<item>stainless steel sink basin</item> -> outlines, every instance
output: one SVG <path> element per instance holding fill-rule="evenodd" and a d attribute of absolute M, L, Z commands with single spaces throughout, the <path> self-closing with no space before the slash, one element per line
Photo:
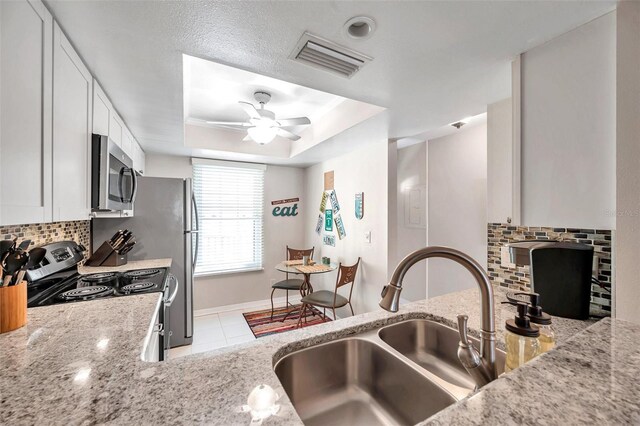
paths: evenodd
<path fill-rule="evenodd" d="M 436 322 L 428 320 L 417 319 L 405 321 L 382 328 L 379 332 L 380 339 L 397 351 L 431 373 L 450 384 L 473 391 L 475 384 L 458 359 L 457 354 L 459 335 L 457 330 Z M 497 370 L 498 374 L 504 373 L 505 354 L 502 350 L 496 350 Z M 479 341 L 475 338 L 470 338 L 475 347 L 479 347 Z"/>
<path fill-rule="evenodd" d="M 457 352 L 459 339 L 457 330 L 430 320 L 407 320 L 350 337 L 321 344 L 297 351 L 287 355 L 276 362 L 274 370 L 291 401 L 305 425 L 411 425 L 426 419 L 441 410 L 467 396 L 473 391 L 475 384 L 458 359 Z M 504 352 L 496 350 L 498 374 L 504 371 Z M 475 346 L 479 347 L 478 339 L 471 338 Z"/>
<path fill-rule="evenodd" d="M 277 362 L 275 372 L 305 425 L 411 425 L 425 419 L 457 401 L 453 396 L 430 380 L 418 369 L 382 347 L 368 340 L 360 338 L 346 338 L 301 350 L 288 355 Z"/>

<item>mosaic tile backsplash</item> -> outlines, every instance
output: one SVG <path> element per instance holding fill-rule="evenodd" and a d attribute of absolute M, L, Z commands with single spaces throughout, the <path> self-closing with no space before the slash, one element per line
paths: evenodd
<path fill-rule="evenodd" d="M 508 243 L 529 240 L 552 240 L 576 242 L 594 246 L 594 255 L 598 258 L 597 278 L 606 289 L 592 283 L 591 311 L 592 315 L 605 316 L 610 316 L 611 308 L 611 291 L 613 275 L 611 258 L 613 243 L 611 230 L 580 229 L 574 228 L 528 227 L 496 223 L 488 223 L 488 272 L 492 282 L 496 285 L 519 291 L 530 291 L 530 281 L 529 266 L 519 267 L 510 267 L 501 263 L 501 247 Z"/>
<path fill-rule="evenodd" d="M 5 239 L 9 239 L 18 236 L 18 242 L 27 239 L 33 240 L 30 247 L 38 246 L 52 242 L 67 240 L 72 240 L 84 246 L 89 250 L 90 240 L 90 221 L 73 221 L 38 224 L 15 225 L 0 227 L 0 238 Z"/>

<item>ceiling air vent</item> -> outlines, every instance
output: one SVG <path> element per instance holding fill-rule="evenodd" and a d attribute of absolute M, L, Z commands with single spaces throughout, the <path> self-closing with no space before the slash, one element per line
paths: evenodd
<path fill-rule="evenodd" d="M 351 77 L 358 71 L 368 62 L 372 60 L 372 58 L 324 39 L 305 32 L 290 57 L 292 59 L 320 69 L 334 73 L 347 78 Z"/>

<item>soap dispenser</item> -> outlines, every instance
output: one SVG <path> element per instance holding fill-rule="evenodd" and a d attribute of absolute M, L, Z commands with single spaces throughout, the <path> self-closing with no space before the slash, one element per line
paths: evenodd
<path fill-rule="evenodd" d="M 540 354 L 540 345 L 538 339 L 540 335 L 539 328 L 535 325 L 530 323 L 530 319 L 527 315 L 528 304 L 523 302 L 515 302 L 517 309 L 517 314 L 515 318 L 506 321 L 505 341 L 507 350 L 505 368 L 506 373 L 524 364 L 535 357 Z M 512 302 L 502 302 L 505 303 L 514 303 Z"/>
<path fill-rule="evenodd" d="M 524 296 L 528 298 L 530 302 L 530 304 L 527 309 L 527 315 L 532 323 L 538 326 L 540 332 L 539 341 L 541 354 L 547 352 L 555 347 L 555 334 L 553 329 L 551 316 L 543 312 L 540 303 L 540 295 L 536 293 L 519 292 L 512 295 L 515 296 Z M 515 303 L 518 301 L 507 294 L 507 298 L 511 303 Z"/>

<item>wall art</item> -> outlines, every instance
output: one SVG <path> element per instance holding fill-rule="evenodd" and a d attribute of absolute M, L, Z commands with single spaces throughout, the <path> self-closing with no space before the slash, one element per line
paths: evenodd
<path fill-rule="evenodd" d="M 346 233 L 342 219 L 340 214 L 339 214 L 334 217 L 336 228 L 339 238 L 341 241 L 346 235 Z"/>
<path fill-rule="evenodd" d="M 363 191 L 355 194 L 355 217 L 359 220 L 363 219 L 364 213 L 364 195 Z"/>
<path fill-rule="evenodd" d="M 333 214 L 332 210 L 328 209 L 325 212 L 325 225 L 324 227 L 325 231 L 332 231 L 333 229 Z"/>
<path fill-rule="evenodd" d="M 271 204 L 275 206 L 272 211 L 272 215 L 277 217 L 278 216 L 284 217 L 289 216 L 298 216 L 298 206 L 299 198 L 294 198 L 286 199 L 271 201 Z M 289 204 L 294 202 L 293 206 L 286 206 L 282 207 L 281 204 Z"/>
<path fill-rule="evenodd" d="M 323 244 L 325 245 L 334 246 L 335 248 L 335 236 L 333 235 L 325 234 L 323 237 Z"/>

